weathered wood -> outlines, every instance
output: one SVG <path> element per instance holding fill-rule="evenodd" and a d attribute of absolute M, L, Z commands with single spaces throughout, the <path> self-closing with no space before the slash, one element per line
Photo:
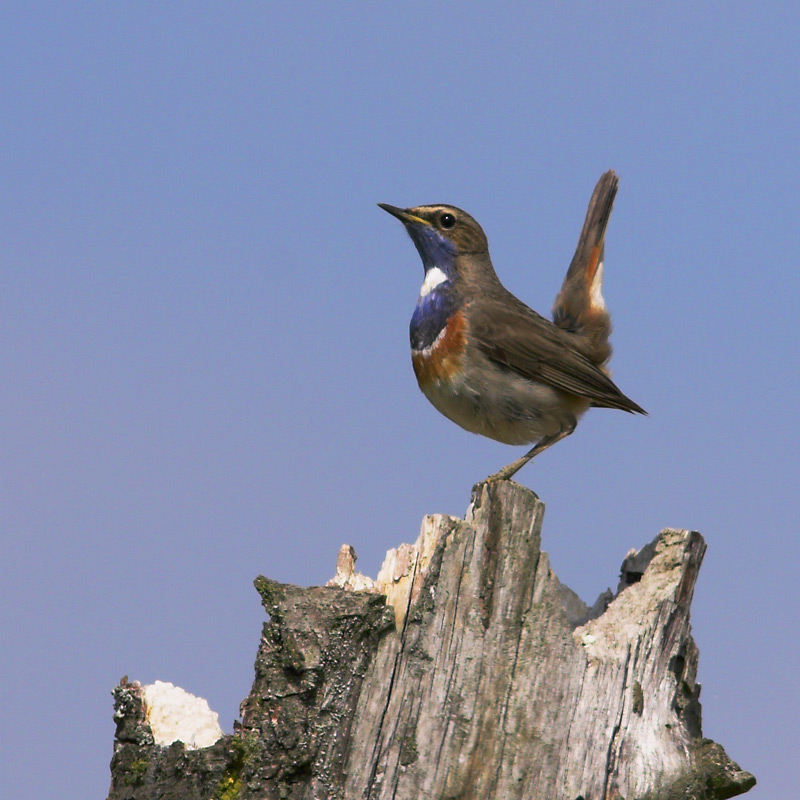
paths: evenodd
<path fill-rule="evenodd" d="M 689 608 L 705 545 L 698 532 L 667 530 L 624 561 L 617 597 L 603 596 L 591 610 L 557 580 L 539 546 L 543 506 L 533 493 L 509 481 L 477 485 L 465 520 L 442 516 L 425 517 L 418 545 L 399 548 L 383 567 L 378 584 L 394 605 L 394 618 L 380 594 L 325 587 L 301 589 L 258 578 L 257 585 L 270 618 L 264 627 L 252 691 L 242 706 L 242 726 L 209 748 L 184 752 L 183 773 L 173 763 L 183 745 L 160 746 L 152 742 L 135 685 L 116 689 L 119 716 L 110 800 L 139 800 L 168 796 L 181 784 L 181 797 L 404 800 L 439 798 L 519 800 L 604 800 L 608 798 L 728 798 L 747 791 L 756 780 L 728 759 L 721 747 L 701 738 L 697 654 L 689 627 Z M 371 582 L 355 574 L 353 553 L 341 551 L 337 584 L 370 589 Z"/>

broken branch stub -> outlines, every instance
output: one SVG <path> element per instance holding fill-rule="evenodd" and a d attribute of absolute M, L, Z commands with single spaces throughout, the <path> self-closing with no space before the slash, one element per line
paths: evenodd
<path fill-rule="evenodd" d="M 438 515 L 425 518 L 418 544 L 391 551 L 375 585 L 354 572 L 355 554 L 342 549 L 337 586 L 301 589 L 258 578 L 257 585 L 270 618 L 264 627 L 252 691 L 244 702 L 242 726 L 209 749 L 217 756 L 226 739 L 231 753 L 226 773 L 213 772 L 209 795 L 222 797 L 225 786 L 237 790 L 229 797 L 373 800 L 432 798 L 523 800 L 728 798 L 747 791 L 756 780 L 729 760 L 720 746 L 701 738 L 697 654 L 689 626 L 689 604 L 706 544 L 697 532 L 666 530 L 638 552 L 626 556 L 617 595 L 604 594 L 591 609 L 557 580 L 539 543 L 544 506 L 533 493 L 509 481 L 476 485 L 465 520 Z M 143 760 L 157 764 L 160 754 L 151 737 L 139 737 L 140 793 L 113 793 L 125 776 L 116 775 L 110 798 L 136 800 L 157 796 L 167 779 L 140 766 Z M 135 746 L 118 738 L 117 748 Z M 389 609 L 376 589 L 390 597 Z"/>

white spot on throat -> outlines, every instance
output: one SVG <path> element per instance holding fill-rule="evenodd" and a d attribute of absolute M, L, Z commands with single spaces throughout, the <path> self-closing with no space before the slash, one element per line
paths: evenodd
<path fill-rule="evenodd" d="M 603 262 L 599 261 L 590 288 L 590 303 L 592 307 L 597 310 L 605 310 L 606 306 L 602 292 L 603 266 Z"/>
<path fill-rule="evenodd" d="M 420 289 L 420 297 L 424 297 L 444 282 L 448 280 L 448 277 L 444 271 L 437 267 L 432 267 L 426 271 L 424 280 Z"/>

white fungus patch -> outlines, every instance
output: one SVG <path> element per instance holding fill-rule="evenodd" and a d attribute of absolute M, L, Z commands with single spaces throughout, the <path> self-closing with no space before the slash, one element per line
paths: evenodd
<path fill-rule="evenodd" d="M 147 720 L 157 745 L 166 746 L 180 740 L 189 750 L 211 746 L 223 736 L 217 713 L 212 711 L 205 699 L 197 697 L 168 682 L 157 681 L 142 688 Z"/>

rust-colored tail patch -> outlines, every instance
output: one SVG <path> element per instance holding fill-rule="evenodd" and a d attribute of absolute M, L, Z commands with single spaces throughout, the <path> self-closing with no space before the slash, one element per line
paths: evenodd
<path fill-rule="evenodd" d="M 611 321 L 602 293 L 604 239 L 618 185 L 618 179 L 613 171 L 607 171 L 598 181 L 589 204 L 582 231 L 571 263 L 553 308 L 553 318 L 556 325 L 577 335 L 576 346 L 582 351 L 597 365 L 604 365 L 612 355 L 610 343 Z"/>

